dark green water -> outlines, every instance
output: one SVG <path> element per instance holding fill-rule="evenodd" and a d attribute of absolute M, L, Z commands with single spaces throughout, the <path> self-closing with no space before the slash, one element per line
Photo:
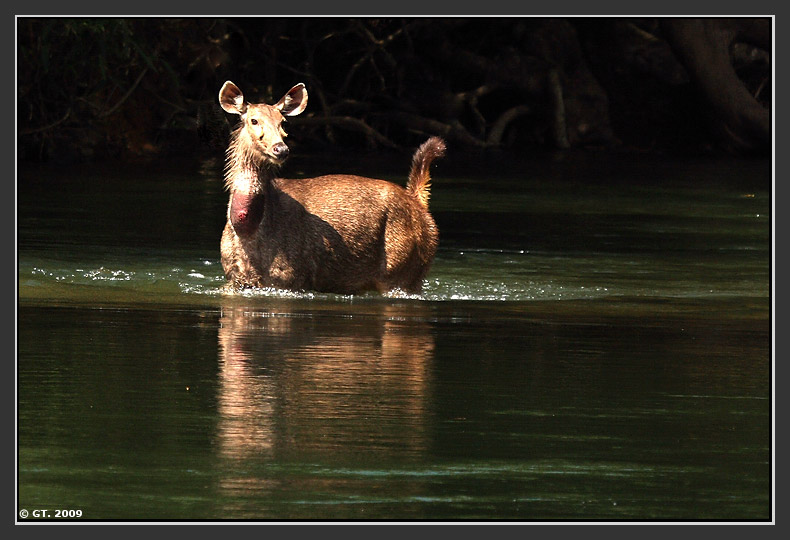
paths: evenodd
<path fill-rule="evenodd" d="M 584 156 L 494 165 L 486 175 L 453 163 L 452 154 L 435 168 L 432 208 L 441 232 L 441 247 L 421 298 L 392 298 L 264 291 L 234 296 L 222 294 L 218 246 L 226 204 L 219 164 L 159 163 L 145 166 L 19 167 L 17 185 L 18 306 L 17 325 L 18 510 L 71 510 L 90 520 L 715 520 L 772 520 L 771 175 L 770 162 L 690 161 Z M 323 162 L 312 171 L 380 174 L 374 164 L 355 168 Z M 406 171 L 396 164 L 387 178 L 402 182 Z"/>

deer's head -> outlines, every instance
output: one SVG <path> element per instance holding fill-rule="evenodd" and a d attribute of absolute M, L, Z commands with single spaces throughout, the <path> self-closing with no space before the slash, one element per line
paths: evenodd
<path fill-rule="evenodd" d="M 243 150 L 247 156 L 256 160 L 259 166 L 267 162 L 277 165 L 281 164 L 288 155 L 289 149 L 283 140 L 287 135 L 282 126 L 286 116 L 295 116 L 304 111 L 308 100 L 307 92 L 304 83 L 295 84 L 275 105 L 249 103 L 245 100 L 242 92 L 232 81 L 226 81 L 219 92 L 219 103 L 226 112 L 239 115 L 242 123 L 237 132 L 237 151 Z"/>

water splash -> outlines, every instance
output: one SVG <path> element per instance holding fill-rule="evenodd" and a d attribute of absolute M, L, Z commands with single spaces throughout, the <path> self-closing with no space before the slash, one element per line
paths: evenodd
<path fill-rule="evenodd" d="M 479 279 L 474 280 L 433 278 L 426 282 L 422 297 L 426 300 L 437 301 L 451 300 L 456 301 L 503 301 L 570 300 L 600 298 L 611 294 L 607 287 L 599 286 L 565 285 L 548 281 L 534 281 Z"/>
<path fill-rule="evenodd" d="M 635 259 L 625 255 L 572 253 L 562 255 L 511 250 L 458 250 L 441 252 L 424 283 L 422 294 L 411 294 L 397 289 L 382 296 L 375 292 L 353 295 L 345 295 L 267 288 L 228 292 L 220 261 L 203 257 L 155 255 L 150 257 L 126 256 L 97 264 L 30 257 L 19 264 L 19 296 L 50 297 L 71 296 L 74 287 L 80 287 L 99 297 L 104 289 L 113 294 L 123 291 L 127 298 L 154 297 L 176 301 L 200 301 L 200 298 L 233 295 L 243 298 L 269 298 L 348 303 L 358 301 L 399 300 L 421 302 L 522 302 L 584 300 L 618 297 L 685 298 L 761 294 L 761 290 L 746 290 L 742 279 L 709 282 L 712 266 L 704 262 L 666 270 L 673 261 L 663 261 L 663 266 L 648 258 Z M 736 267 L 730 273 L 739 278 Z"/>

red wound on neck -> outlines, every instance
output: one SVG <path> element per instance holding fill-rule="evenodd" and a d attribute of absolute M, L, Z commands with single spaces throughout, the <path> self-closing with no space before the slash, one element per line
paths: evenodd
<path fill-rule="evenodd" d="M 230 220 L 232 225 L 238 234 L 248 234 L 256 230 L 259 224 L 263 214 L 263 195 L 257 194 L 246 194 L 233 193 L 232 198 L 230 212 Z"/>

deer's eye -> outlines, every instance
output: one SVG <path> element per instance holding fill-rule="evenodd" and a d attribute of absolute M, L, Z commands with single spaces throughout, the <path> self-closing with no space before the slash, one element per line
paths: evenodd
<path fill-rule="evenodd" d="M 253 119 L 255 118 L 251 119 L 251 121 L 250 121 L 252 125 L 257 125 L 258 123 L 257 119 Z"/>

